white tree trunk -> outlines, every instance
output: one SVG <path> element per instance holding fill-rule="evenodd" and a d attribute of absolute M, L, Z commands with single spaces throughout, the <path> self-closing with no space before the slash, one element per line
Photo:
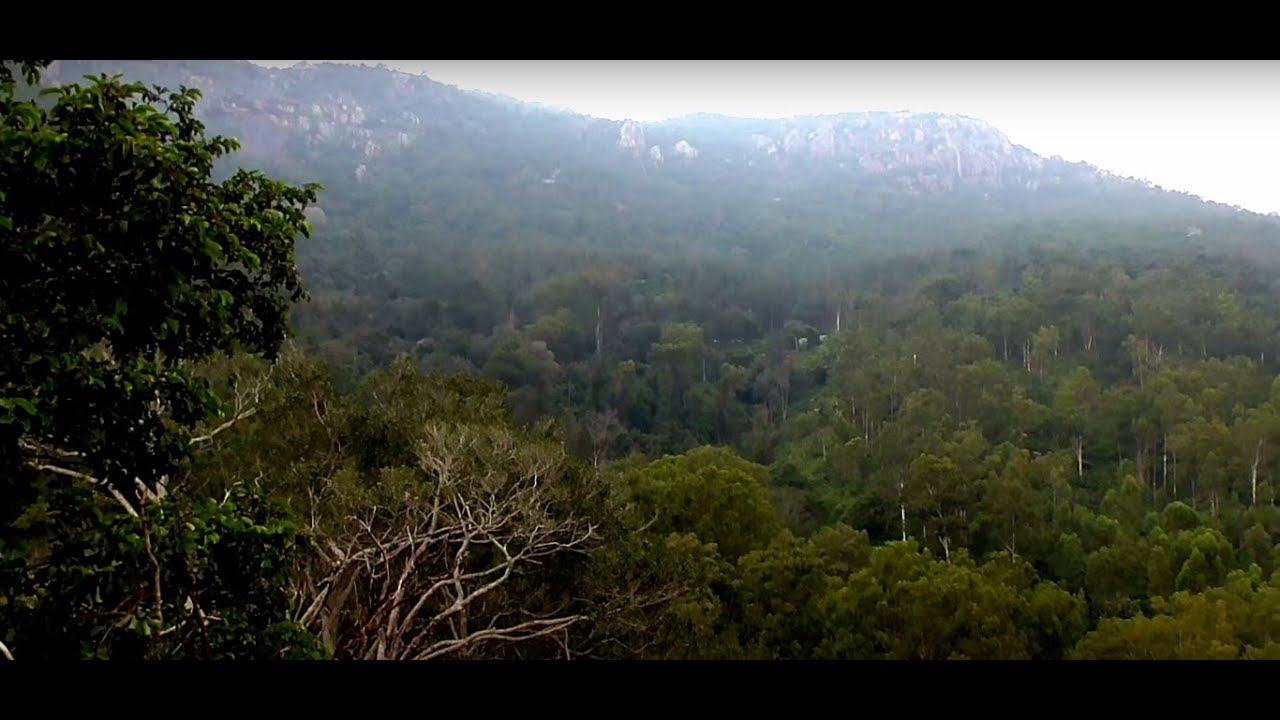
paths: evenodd
<path fill-rule="evenodd" d="M 602 347 L 602 337 L 603 333 L 602 328 L 602 310 L 600 305 L 597 305 L 597 321 L 595 325 L 595 349 L 596 355 L 600 354 Z"/>
<path fill-rule="evenodd" d="M 1162 453 L 1162 485 L 1167 486 L 1168 474 L 1168 435 L 1166 431 L 1164 438 Z"/>
<path fill-rule="evenodd" d="M 907 538 L 906 523 L 905 504 L 902 500 L 902 496 L 904 489 L 904 485 L 901 481 L 899 484 L 900 502 L 900 513 L 901 523 L 902 541 L 906 542 Z"/>
<path fill-rule="evenodd" d="M 1251 467 L 1251 504 L 1256 506 L 1257 500 L 1257 487 L 1258 469 L 1260 461 L 1260 454 L 1262 443 L 1260 439 L 1255 448 L 1255 452 Z"/>

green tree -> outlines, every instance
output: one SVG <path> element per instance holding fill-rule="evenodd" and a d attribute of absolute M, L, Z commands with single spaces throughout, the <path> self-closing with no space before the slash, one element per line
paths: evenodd
<path fill-rule="evenodd" d="M 233 139 L 206 136 L 194 110 L 200 92 L 185 88 L 173 93 L 103 76 L 46 90 L 39 100 L 21 100 L 9 67 L 0 68 L 0 241 L 0 467 L 2 577 L 0 622 L 16 652 L 41 656 L 40 640 L 52 621 L 70 630 L 61 643 L 48 645 L 47 657 L 80 643 L 81 654 L 150 657 L 194 654 L 197 638 L 204 656 L 270 654 L 270 641 L 255 649 L 243 645 L 248 637 L 264 638 L 289 617 L 287 586 L 278 575 L 290 553 L 292 531 L 271 514 L 237 513 L 235 505 L 186 496 L 173 475 L 191 451 L 254 411 L 251 401 L 225 405 L 194 365 L 219 353 L 244 352 L 273 360 L 287 332 L 287 312 L 303 295 L 294 258 L 294 240 L 309 231 L 305 213 L 319 186 L 295 187 L 243 169 L 221 182 L 213 182 L 214 163 L 239 146 Z M 222 580 L 244 592 L 218 593 L 210 586 Z M 247 569 L 253 592 L 232 577 Z M 22 65 L 28 83 L 35 80 L 37 65 Z M 95 498 L 109 496 L 115 510 L 102 508 Z M 114 620 L 128 628 L 111 639 Z M 198 429 L 210 414 L 217 424 Z M 59 522 L 41 522 L 54 511 Z"/>
<path fill-rule="evenodd" d="M 1100 389 L 1087 368 L 1080 366 L 1072 370 L 1060 383 L 1054 398 L 1053 409 L 1057 426 L 1062 434 L 1070 438 L 1075 455 L 1078 479 L 1083 479 L 1085 438 L 1089 426 L 1090 410 L 1099 398 Z"/>
<path fill-rule="evenodd" d="M 73 84 L 49 89 L 50 103 L 16 100 L 14 82 L 0 84 L 0 335 L 0 457 L 10 484 L 34 470 L 52 472 L 103 486 L 132 514 L 139 482 L 153 493 L 188 452 L 195 423 L 224 406 L 190 366 L 218 352 L 243 351 L 273 358 L 285 336 L 289 306 L 303 296 L 294 259 L 294 239 L 310 230 L 303 211 L 316 199 L 317 186 L 294 187 L 242 169 L 220 184 L 210 180 L 216 161 L 239 146 L 233 139 L 206 136 L 193 111 L 200 92 L 187 88 L 173 93 L 103 77 L 84 85 Z"/>
<path fill-rule="evenodd" d="M 692 533 L 702 542 L 715 543 L 724 558 L 734 560 L 750 551 L 766 547 L 781 528 L 773 513 L 766 489 L 768 469 L 741 459 L 726 449 L 705 447 L 693 450 L 683 455 L 667 457 L 652 463 L 632 475 L 629 481 L 636 499 L 654 519 L 654 528 L 663 532 Z"/>

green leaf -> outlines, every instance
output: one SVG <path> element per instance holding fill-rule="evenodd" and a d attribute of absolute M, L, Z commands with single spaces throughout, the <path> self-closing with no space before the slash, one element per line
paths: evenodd
<path fill-rule="evenodd" d="M 38 413 L 37 408 L 29 401 L 23 398 L 18 398 L 0 398 L 0 406 L 11 409 L 16 408 L 21 410 L 26 414 L 35 417 Z"/>
<path fill-rule="evenodd" d="M 204 246 L 206 254 L 216 262 L 220 263 L 224 261 L 225 257 L 223 249 L 220 244 L 213 240 L 205 239 Z"/>

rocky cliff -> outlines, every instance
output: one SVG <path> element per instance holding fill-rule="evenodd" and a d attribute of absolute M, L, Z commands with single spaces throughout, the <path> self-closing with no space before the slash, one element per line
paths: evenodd
<path fill-rule="evenodd" d="M 370 172 L 379 157 L 402 150 L 422 140 L 431 127 L 491 134 L 495 129 L 486 122 L 500 106 L 492 97 L 465 92 L 420 76 L 384 69 L 329 64 L 270 69 L 242 61 L 60 61 L 49 74 L 51 81 L 69 81 L 90 73 L 122 72 L 128 79 L 174 87 L 185 85 L 199 88 L 205 96 L 199 110 L 213 130 L 237 135 L 249 157 L 280 159 L 292 151 L 298 141 L 311 148 L 341 149 L 350 161 L 352 177 Z M 1062 168 L 1047 173 L 1045 159 L 1009 141 L 1003 133 L 979 120 L 952 115 L 904 113 L 854 113 L 835 116 L 798 118 L 784 121 L 748 121 L 702 116 L 650 124 L 598 120 L 560 114 L 566 122 L 615 138 L 612 149 L 653 171 L 671 160 L 731 163 L 764 170 L 801 162 L 822 163 L 860 174 L 892 176 L 894 184 L 909 192 L 946 192 L 965 185 L 999 188 L 1015 186 L 1033 190 L 1043 183 L 1061 181 Z M 524 113 L 555 113 L 524 107 Z"/>
<path fill-rule="evenodd" d="M 1209 207 L 1197 199 L 1102 173 L 1088 165 L 1041 157 L 980 120 L 945 114 L 869 112 L 773 121 L 698 115 L 657 123 L 605 120 L 462 90 L 391 69 L 337 64 L 305 64 L 287 69 L 271 69 L 243 61 L 61 61 L 48 74 L 49 81 L 69 81 L 90 74 L 118 72 L 149 85 L 197 87 L 205 96 L 197 109 L 213 132 L 239 137 L 243 149 L 238 159 L 298 178 L 366 186 L 435 187 L 441 203 L 454 186 L 466 185 L 492 205 L 509 204 L 517 192 L 560 193 L 519 200 L 527 207 L 556 202 L 554 213 L 571 214 L 597 206 L 621 213 L 626 207 L 654 215 L 648 235 L 670 232 L 679 215 L 686 224 L 702 211 L 701 224 L 739 235 L 758 225 L 759 207 L 786 201 L 834 216 L 832 228 L 866 228 L 870 212 L 880 224 L 912 214 L 890 196 L 938 199 L 927 212 L 937 216 L 981 202 L 1006 217 L 1044 211 L 1107 216 L 1138 212 L 1195 214 Z M 856 196 L 857 208 L 843 209 L 839 204 Z M 786 227 L 784 213 L 772 219 Z"/>

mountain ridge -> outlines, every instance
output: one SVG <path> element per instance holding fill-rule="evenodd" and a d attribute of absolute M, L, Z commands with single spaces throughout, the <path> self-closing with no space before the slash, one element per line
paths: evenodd
<path fill-rule="evenodd" d="M 246 157 L 276 161 L 283 159 L 289 129 L 306 137 L 308 144 L 343 141 L 369 160 L 396 146 L 404 149 L 418 137 L 423 119 L 454 117 L 456 124 L 468 125 L 465 118 L 507 109 L 567 124 L 584 139 L 593 132 L 614 128 L 617 148 L 642 161 L 645 171 L 654 171 L 670 161 L 712 160 L 762 169 L 783 163 L 829 162 L 855 183 L 879 176 L 906 194 L 953 192 L 961 185 L 1000 190 L 1022 188 L 1033 192 L 1066 181 L 1114 182 L 1162 190 L 1148 181 L 1107 172 L 1090 164 L 1043 156 L 1011 141 L 1001 129 L 977 117 L 939 112 L 861 111 L 776 118 L 737 117 L 715 113 L 695 113 L 661 121 L 615 120 L 441 83 L 427 76 L 388 68 L 338 63 L 306 63 L 287 68 L 264 67 L 247 61 L 60 61 L 50 72 L 50 81 L 63 81 L 98 72 L 122 71 L 127 78 L 172 86 L 183 84 L 198 87 L 206 96 L 201 111 L 216 132 L 225 128 L 241 137 Z M 1170 191 L 1210 206 L 1249 211 L 1180 192 Z M 352 176 L 369 175 L 369 162 L 352 163 Z M 590 149 L 599 151 L 606 142 L 598 137 Z M 482 124 L 471 127 L 482 134 L 493 130 Z"/>

